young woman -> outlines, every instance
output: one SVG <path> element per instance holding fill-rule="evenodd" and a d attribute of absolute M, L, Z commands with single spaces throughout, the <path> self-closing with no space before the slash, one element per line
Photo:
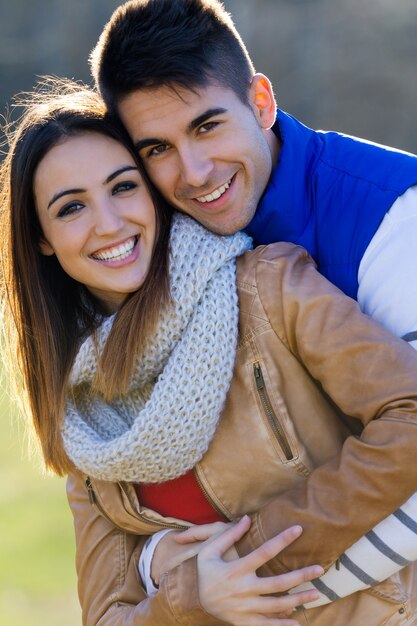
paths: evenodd
<path fill-rule="evenodd" d="M 414 460 L 417 437 L 417 355 L 410 347 L 386 333 L 316 272 L 312 261 L 302 249 L 284 243 L 249 251 L 250 243 L 244 234 L 219 238 L 185 216 L 175 215 L 171 228 L 169 210 L 151 188 L 123 130 L 107 117 L 98 95 L 85 89 L 59 86 L 59 95 L 52 91 L 29 106 L 19 125 L 2 172 L 3 277 L 7 302 L 10 355 L 17 354 L 31 412 L 47 466 L 59 474 L 69 473 L 68 494 L 75 521 L 79 591 L 85 624 L 203 624 L 310 624 L 413 624 L 416 619 L 416 567 L 411 564 L 393 579 L 325 606 L 298 611 L 287 619 L 295 607 L 319 599 L 315 589 L 284 592 L 322 574 L 322 567 L 296 568 L 315 561 L 328 570 L 340 554 L 405 501 L 415 490 L 417 471 Z M 162 529 L 179 529 L 218 519 L 218 526 L 197 526 L 182 535 L 166 535 L 171 543 L 158 594 L 147 596 L 139 577 L 138 565 L 147 537 Z M 214 535 L 200 547 L 191 542 Z M 314 584 L 326 592 L 324 578 Z"/>

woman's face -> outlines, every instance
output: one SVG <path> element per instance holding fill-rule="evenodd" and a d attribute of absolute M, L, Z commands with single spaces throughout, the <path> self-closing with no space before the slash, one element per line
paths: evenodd
<path fill-rule="evenodd" d="M 113 139 L 95 132 L 88 132 L 66 139 L 51 149 L 38 165 L 34 179 L 34 192 L 36 207 L 44 237 L 40 244 L 42 254 L 55 255 L 65 272 L 88 289 L 110 313 L 116 311 L 124 301 L 128 294 L 141 287 L 150 268 L 156 231 L 155 210 L 151 197 L 132 157 L 123 145 Z"/>

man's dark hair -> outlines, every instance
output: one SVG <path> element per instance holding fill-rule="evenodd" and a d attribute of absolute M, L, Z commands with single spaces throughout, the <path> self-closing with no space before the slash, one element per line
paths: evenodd
<path fill-rule="evenodd" d="M 216 83 L 233 90 L 243 103 L 247 103 L 248 90 L 254 69 L 246 49 L 229 15 L 218 0 L 131 0 L 116 9 L 103 31 L 97 44 L 90 57 L 90 65 L 97 86 L 109 109 L 114 111 L 121 99 L 138 89 L 168 86 L 192 89 Z"/>

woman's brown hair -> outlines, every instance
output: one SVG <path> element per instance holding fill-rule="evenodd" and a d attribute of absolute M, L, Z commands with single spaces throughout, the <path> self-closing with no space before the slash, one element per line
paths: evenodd
<path fill-rule="evenodd" d="M 11 134 L 9 129 L 9 150 L 0 172 L 2 298 L 4 307 L 7 351 L 7 359 L 27 398 L 36 435 L 40 442 L 46 466 L 61 476 L 73 468 L 65 451 L 61 435 L 61 426 L 67 390 L 67 380 L 80 340 L 95 329 L 103 316 L 100 305 L 85 287 L 67 275 L 54 256 L 43 256 L 39 246 L 42 234 L 35 206 L 33 183 L 36 170 L 43 157 L 56 145 L 69 137 L 86 133 L 99 133 L 121 142 L 132 155 L 147 186 L 155 207 L 157 228 L 153 256 L 149 272 L 141 289 L 129 296 L 117 314 L 101 359 L 96 385 L 107 402 L 126 390 L 135 357 L 139 354 L 157 322 L 160 311 L 169 301 L 168 262 L 168 242 L 170 223 L 170 210 L 150 184 L 126 132 L 118 121 L 109 117 L 99 94 L 77 83 L 50 78 L 42 83 L 36 92 L 24 98 L 24 113 Z"/>

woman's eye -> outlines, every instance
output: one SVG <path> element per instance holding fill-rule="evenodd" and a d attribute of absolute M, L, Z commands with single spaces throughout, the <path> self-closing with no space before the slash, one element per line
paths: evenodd
<path fill-rule="evenodd" d="M 131 181 L 125 181 L 117 184 L 113 187 L 112 192 L 113 195 L 124 192 L 129 191 L 137 187 L 137 183 L 135 183 Z"/>
<path fill-rule="evenodd" d="M 84 205 L 78 202 L 73 202 L 69 204 L 68 204 L 61 208 L 57 215 L 59 217 L 66 217 L 74 214 L 81 210 L 84 206 Z"/>

